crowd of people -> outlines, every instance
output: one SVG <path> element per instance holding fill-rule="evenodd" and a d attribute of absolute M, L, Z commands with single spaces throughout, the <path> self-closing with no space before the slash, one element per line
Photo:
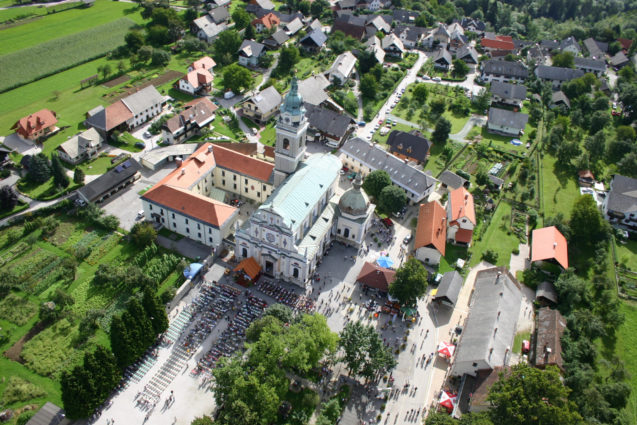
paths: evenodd
<path fill-rule="evenodd" d="M 314 310 L 314 301 L 304 295 L 297 294 L 293 291 L 267 279 L 262 278 L 256 283 L 255 288 L 266 295 L 270 296 L 278 302 L 291 308 L 296 312 L 307 313 Z"/>

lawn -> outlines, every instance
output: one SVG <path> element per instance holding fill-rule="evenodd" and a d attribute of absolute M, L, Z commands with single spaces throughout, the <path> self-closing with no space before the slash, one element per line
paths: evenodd
<path fill-rule="evenodd" d="M 620 311 L 625 317 L 624 323 L 619 329 L 617 334 L 615 352 L 624 363 L 630 376 L 629 384 L 633 390 L 627 403 L 626 411 L 629 417 L 629 423 L 637 423 L 637 393 L 635 390 L 637 387 L 637 303 L 628 301 L 624 301 L 621 305 Z"/>
<path fill-rule="evenodd" d="M 0 213 L 0 219 L 10 216 L 24 210 L 28 208 L 28 204 L 25 203 L 21 201 L 18 201 L 18 204 L 12 209 L 8 211 L 4 211 Z"/>
<path fill-rule="evenodd" d="M 6 22 L 12 20 L 16 21 L 29 18 L 32 19 L 37 19 L 48 14 L 61 12 L 67 9 L 82 7 L 82 2 L 75 2 L 73 3 L 65 3 L 47 7 L 46 5 L 28 6 L 20 7 L 2 10 L 0 10 L 0 23 Z M 2 4 L 7 2 L 0 1 L 0 7 L 5 7 Z M 2 28 L 0 25 L 0 31 Z M 28 22 L 25 21 L 23 24 Z"/>
<path fill-rule="evenodd" d="M 481 138 L 480 143 L 499 150 L 516 155 L 525 155 L 530 150 L 526 148 L 527 142 L 531 142 L 531 146 L 534 142 L 529 139 L 529 134 L 534 128 L 528 123 L 525 129 L 525 134 L 521 137 L 506 136 L 490 133 L 486 126 L 482 127 L 480 134 Z M 509 142 L 514 139 L 518 139 L 523 143 L 520 145 L 514 145 Z"/>
<path fill-rule="evenodd" d="M 618 263 L 623 267 L 633 271 L 637 272 L 637 241 L 629 240 L 624 243 L 618 241 L 615 245 Z"/>
<path fill-rule="evenodd" d="M 96 287 L 91 282 L 99 264 L 124 265 L 132 263 L 138 256 L 140 249 L 127 241 L 119 234 L 105 231 L 73 218 L 58 213 L 49 215 L 58 220 L 58 226 L 50 236 L 43 238 L 39 229 L 12 243 L 6 243 L 9 234 L 22 234 L 22 226 L 0 229 L 0 272 L 13 274 L 20 283 L 19 290 L 15 290 L 0 303 L 0 327 L 9 340 L 0 345 L 0 351 L 5 352 L 32 329 L 38 320 L 38 305 L 49 300 L 56 289 L 62 289 L 73 298 L 74 303 L 60 320 L 33 333 L 33 337 L 25 343 L 19 353 L 25 363 L 19 363 L 2 356 L 0 362 L 3 378 L 0 382 L 0 394 L 7 390 L 9 379 L 16 383 L 16 377 L 34 384 L 35 389 L 21 381 L 24 386 L 33 390 L 34 396 L 16 401 L 3 407 L 18 408 L 27 404 L 42 405 L 46 400 L 62 406 L 58 379 L 61 373 L 79 362 L 85 351 L 93 348 L 97 343 L 108 345 L 107 331 L 112 315 L 119 313 L 132 293 L 131 287 Z M 77 340 L 79 323 L 89 310 L 104 310 L 105 316 L 99 320 L 100 328 L 84 342 Z M 88 256 L 79 262 L 74 277 L 69 277 L 63 265 L 65 260 L 82 247 L 88 249 Z M 175 285 L 180 271 L 173 268 L 161 280 L 168 285 Z M 148 273 L 156 259 L 140 263 L 144 273 Z M 157 259 L 167 250 L 159 249 Z M 45 397 L 36 394 L 46 392 Z"/>
<path fill-rule="evenodd" d="M 128 3 L 123 3 L 106 0 L 96 0 L 94 6 L 87 8 L 77 8 L 68 10 L 61 13 L 55 13 L 27 23 L 2 30 L 2 42 L 0 46 L 0 55 L 3 55 L 37 45 L 45 41 L 84 31 L 123 17 L 128 17 L 138 24 L 142 24 L 143 20 L 136 5 Z"/>
<path fill-rule="evenodd" d="M 445 250 L 445 256 L 441 257 L 438 272 L 439 273 L 443 274 L 450 271 L 456 270 L 456 263 L 458 259 L 467 259 L 467 247 L 456 246 L 451 244 L 447 244 Z"/>
<path fill-rule="evenodd" d="M 91 161 L 76 166 L 83 170 L 86 175 L 100 175 L 106 173 L 113 165 L 111 162 L 112 158 L 108 156 L 101 156 Z"/>
<path fill-rule="evenodd" d="M 526 331 L 525 332 L 521 332 L 516 334 L 514 339 L 513 350 L 511 350 L 515 353 L 521 354 L 522 346 L 522 342 L 525 340 L 530 341 L 530 332 Z"/>
<path fill-rule="evenodd" d="M 275 121 L 271 120 L 260 133 L 260 142 L 265 145 L 271 146 L 275 146 L 276 136 Z"/>
<path fill-rule="evenodd" d="M 34 183 L 25 179 L 21 179 L 18 183 L 17 186 L 20 192 L 32 199 L 44 200 L 48 200 L 56 198 L 65 192 L 69 192 L 80 186 L 71 181 L 69 186 L 65 189 L 61 191 L 55 189 L 52 176 L 48 181 L 43 184 Z"/>
<path fill-rule="evenodd" d="M 430 156 L 424 168 L 425 171 L 431 171 L 432 175 L 437 176 L 445 169 L 446 163 L 446 159 L 442 155 L 443 150 L 447 147 L 450 147 L 453 153 L 452 159 L 456 155 L 458 151 L 463 148 L 464 144 L 449 141 L 445 146 L 439 144 L 435 144 L 431 146 L 430 152 Z"/>
<path fill-rule="evenodd" d="M 137 143 L 144 143 L 142 140 L 138 139 L 133 136 L 128 132 L 124 132 L 118 136 L 118 140 L 116 141 L 111 140 L 109 143 L 110 144 L 121 149 L 131 152 L 139 152 L 143 150 L 143 148 L 134 145 Z"/>
<path fill-rule="evenodd" d="M 215 118 L 212 123 L 213 128 L 214 127 L 213 131 L 221 135 L 226 136 L 236 141 L 241 137 L 243 133 L 238 129 L 234 130 L 231 126 L 224 121 L 222 115 L 217 114 Z"/>
<path fill-rule="evenodd" d="M 547 154 L 542 155 L 540 172 L 543 209 L 545 218 L 552 217 L 559 213 L 563 214 L 566 220 L 570 217 L 572 207 L 575 201 L 581 196 L 577 184 L 576 174 L 573 170 L 561 167 L 555 158 Z"/>
<path fill-rule="evenodd" d="M 392 123 L 391 129 L 388 133 L 383 136 L 380 135 L 380 131 L 382 128 L 376 131 L 372 139 L 377 142 L 384 145 L 386 144 L 390 133 L 393 131 L 402 131 L 407 132 L 411 131 L 415 129 L 420 130 L 420 128 L 400 123 L 396 123 L 394 126 Z M 386 126 L 386 120 L 383 124 L 383 126 Z"/>
<path fill-rule="evenodd" d="M 513 251 L 518 248 L 520 241 L 510 229 L 510 221 L 512 210 L 511 205 L 503 201 L 499 205 L 494 214 L 488 228 L 479 241 L 475 239 L 475 232 L 474 239 L 471 249 L 472 256 L 470 265 L 473 266 L 479 263 L 482 259 L 482 254 L 488 250 L 493 250 L 498 254 L 496 265 L 509 267 L 510 256 Z"/>

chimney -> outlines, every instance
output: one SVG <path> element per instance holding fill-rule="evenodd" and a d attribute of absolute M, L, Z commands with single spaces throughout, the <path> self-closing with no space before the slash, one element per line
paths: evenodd
<path fill-rule="evenodd" d="M 182 176 L 185 175 L 186 171 L 185 169 L 181 169 L 181 174 Z"/>
<path fill-rule="evenodd" d="M 181 156 L 177 156 L 176 158 L 175 156 L 175 162 L 178 168 L 179 167 L 182 165 L 183 161 Z"/>
<path fill-rule="evenodd" d="M 553 244 L 553 248 L 556 249 L 557 245 L 557 242 L 554 242 Z"/>
<path fill-rule="evenodd" d="M 208 147 L 208 153 L 212 153 L 213 149 L 213 145 L 210 144 Z"/>

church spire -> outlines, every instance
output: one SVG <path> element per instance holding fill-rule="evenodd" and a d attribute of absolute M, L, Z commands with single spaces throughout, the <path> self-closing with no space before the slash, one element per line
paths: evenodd
<path fill-rule="evenodd" d="M 281 109 L 281 113 L 288 113 L 291 115 L 302 115 L 305 113 L 305 109 L 303 106 L 303 102 L 302 98 L 298 92 L 298 82 L 296 77 L 294 76 L 291 81 L 291 88 L 285 99 L 284 103 Z"/>

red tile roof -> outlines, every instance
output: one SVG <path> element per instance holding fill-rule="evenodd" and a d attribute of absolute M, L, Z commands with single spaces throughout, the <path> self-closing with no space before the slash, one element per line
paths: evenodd
<path fill-rule="evenodd" d="M 618 38 L 617 40 L 620 44 L 621 45 L 623 50 L 627 50 L 630 49 L 631 46 L 633 42 L 634 41 L 629 39 L 623 38 Z"/>
<path fill-rule="evenodd" d="M 590 170 L 580 170 L 578 173 L 579 178 L 589 179 L 594 180 L 594 176 Z"/>
<path fill-rule="evenodd" d="M 261 267 L 253 257 L 248 257 L 240 262 L 232 271 L 242 271 L 248 275 L 253 281 L 258 275 L 261 271 Z"/>
<path fill-rule="evenodd" d="M 396 272 L 393 270 L 384 268 L 369 262 L 365 262 L 356 280 L 357 281 L 365 285 L 387 292 L 390 284 L 394 281 Z"/>
<path fill-rule="evenodd" d="M 55 112 L 47 109 L 43 109 L 23 118 L 22 118 L 13 125 L 10 129 L 15 129 L 18 133 L 27 138 L 47 128 L 54 126 L 58 121 Z"/>
<path fill-rule="evenodd" d="M 216 65 L 215 61 L 211 58 L 207 56 L 205 56 L 198 60 L 193 62 L 189 67 L 189 68 L 193 68 L 195 70 L 206 70 L 208 71 Z"/>
<path fill-rule="evenodd" d="M 567 242 L 565 238 L 555 226 L 551 226 L 539 229 L 535 229 L 532 233 L 531 260 L 533 262 L 551 259 L 555 259 L 564 269 L 568 269 L 568 253 Z"/>
<path fill-rule="evenodd" d="M 214 145 L 214 154 L 217 165 L 249 177 L 266 182 L 269 181 L 274 169 L 274 164 L 244 155 L 235 151 L 219 145 Z"/>
<path fill-rule="evenodd" d="M 260 24 L 264 25 L 267 29 L 270 29 L 279 25 L 280 24 L 280 20 L 277 16 L 270 12 L 262 17 L 256 19 L 252 21 L 252 25 Z"/>
<path fill-rule="evenodd" d="M 465 229 L 461 229 L 456 230 L 455 237 L 455 241 L 458 242 L 465 243 L 469 244 L 472 240 L 473 230 Z"/>
<path fill-rule="evenodd" d="M 188 190 L 166 184 L 162 184 L 153 188 L 144 194 L 143 198 L 177 212 L 220 228 L 224 223 L 236 213 L 237 209 L 231 206 Z"/>
<path fill-rule="evenodd" d="M 476 224 L 473 195 L 463 187 L 454 190 L 449 193 L 449 211 L 450 213 L 448 218 L 450 226 L 454 222 L 464 217 L 470 220 L 474 225 Z"/>
<path fill-rule="evenodd" d="M 497 36 L 497 38 L 495 39 L 482 38 L 481 43 L 483 48 L 512 51 L 516 48 L 512 40 L 508 39 L 504 36 Z"/>
<path fill-rule="evenodd" d="M 186 74 L 182 79 L 188 82 L 194 89 L 198 89 L 200 87 L 211 84 L 213 80 L 212 74 L 206 70 L 198 69 L 199 70 L 194 70 Z"/>
<path fill-rule="evenodd" d="M 446 241 L 446 211 L 438 201 L 433 201 L 426 204 L 421 204 L 419 210 L 418 220 L 414 244 L 415 249 L 432 245 L 443 255 L 445 255 Z"/>
<path fill-rule="evenodd" d="M 161 180 L 146 193 L 146 194 L 163 185 L 170 185 L 175 187 L 187 189 L 205 175 L 209 173 L 216 165 L 214 154 L 208 150 L 208 146 L 213 146 L 207 142 L 198 149 L 176 169 Z"/>
<path fill-rule="evenodd" d="M 121 100 L 118 101 L 110 105 L 105 108 L 106 118 L 106 131 L 110 131 L 111 129 L 115 128 L 130 119 L 133 118 L 133 114 L 128 108 Z"/>

